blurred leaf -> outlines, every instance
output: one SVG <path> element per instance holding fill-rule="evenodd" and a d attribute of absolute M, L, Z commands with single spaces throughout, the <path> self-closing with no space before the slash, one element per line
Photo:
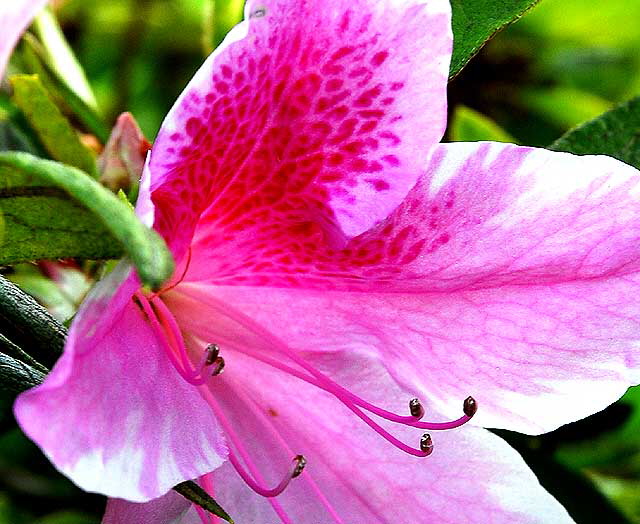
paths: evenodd
<path fill-rule="evenodd" d="M 95 517 L 86 514 L 73 511 L 62 511 L 39 518 L 37 518 L 32 524 L 99 524 Z"/>
<path fill-rule="evenodd" d="M 22 39 L 23 56 L 28 70 L 37 75 L 57 106 L 61 108 L 65 113 L 74 115 L 87 130 L 96 136 L 100 142 L 104 143 L 108 137 L 109 131 L 95 108 L 89 105 L 68 86 L 63 76 L 48 63 L 46 51 L 33 35 L 26 33 Z"/>
<path fill-rule="evenodd" d="M 86 294 L 90 289 L 92 280 L 87 277 L 81 270 L 70 267 L 65 267 L 57 262 L 41 261 L 37 266 L 30 264 L 25 264 L 16 268 L 8 277 L 24 291 L 38 300 L 58 321 L 63 323 L 72 318 Z"/>
<path fill-rule="evenodd" d="M 636 97 L 591 121 L 567 133 L 551 145 L 551 149 L 559 151 L 566 151 L 578 154 L 603 154 L 611 156 L 640 169 L 640 97 Z"/>
<path fill-rule="evenodd" d="M 514 143 L 517 141 L 492 120 L 486 116 L 466 106 L 458 105 L 455 109 L 451 123 L 450 137 L 452 141 L 464 141 L 468 142 L 489 140 L 499 142 Z"/>
<path fill-rule="evenodd" d="M 50 368 L 62 353 L 67 334 L 65 328 L 59 323 L 39 304 L 31 297 L 5 278 L 0 275 L 0 323 L 3 334 L 37 360 Z"/>
<path fill-rule="evenodd" d="M 453 78 L 493 35 L 501 29 L 519 18 L 540 0 L 452 0 L 452 26 L 454 37 L 454 47 L 451 61 L 449 77 Z"/>
<path fill-rule="evenodd" d="M 48 64 L 72 91 L 89 106 L 96 109 L 96 101 L 85 74 L 82 68 L 68 44 L 64 35 L 61 30 L 56 18 L 50 9 L 43 9 L 34 20 L 34 28 L 44 47 L 48 58 Z"/>
<path fill-rule="evenodd" d="M 76 132 L 49 97 L 44 87 L 36 75 L 14 75 L 10 80 L 14 89 L 13 99 L 24 114 L 48 151 L 54 159 L 79 168 L 92 174 L 96 175 L 96 164 L 93 155 L 81 142 Z"/>
<path fill-rule="evenodd" d="M 625 524 L 630 523 L 619 510 L 607 500 L 585 476 L 579 473 L 575 472 L 556 462 L 543 450 L 536 449 L 535 444 L 539 439 L 504 430 L 491 430 L 506 441 L 519 452 L 538 478 L 543 487 L 549 491 L 567 510 L 578 524 L 597 524 L 608 523 Z"/>
<path fill-rule="evenodd" d="M 607 111 L 611 108 L 611 103 L 593 94 L 569 87 L 557 87 L 553 88 L 531 88 L 522 90 L 519 96 L 525 107 L 541 115 L 550 122 L 564 129 L 571 128 L 581 123 L 596 117 Z"/>
<path fill-rule="evenodd" d="M 174 268 L 173 259 L 161 236 L 141 223 L 127 204 L 123 203 L 113 194 L 83 172 L 73 167 L 35 157 L 26 153 L 14 152 L 0 153 L 0 165 L 8 166 L 38 178 L 49 184 L 53 184 L 66 191 L 96 215 L 115 238 L 119 240 L 135 266 L 142 282 L 157 290 L 172 273 Z"/>

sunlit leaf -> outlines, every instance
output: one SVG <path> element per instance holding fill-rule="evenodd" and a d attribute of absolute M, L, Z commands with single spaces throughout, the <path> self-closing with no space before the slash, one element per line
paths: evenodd
<path fill-rule="evenodd" d="M 48 95 L 44 87 L 36 75 L 14 75 L 10 80 L 14 90 L 13 100 L 23 113 L 53 159 L 76 167 L 94 175 L 96 174 L 96 166 L 95 159 L 91 153 L 81 142 L 76 132 Z"/>
<path fill-rule="evenodd" d="M 512 137 L 492 120 L 486 116 L 472 109 L 465 106 L 460 105 L 455 108 L 450 127 L 450 137 L 452 141 L 463 141 L 467 142 L 478 141 L 491 141 L 513 143 L 517 141 Z"/>
<path fill-rule="evenodd" d="M 454 37 L 454 46 L 450 69 L 450 78 L 456 75 L 466 64 L 495 33 L 510 23 L 518 19 L 540 0 L 451 0 L 453 14 L 452 25 Z"/>
<path fill-rule="evenodd" d="M 551 145 L 551 149 L 579 154 L 602 154 L 611 156 L 640 169 L 640 96 L 629 101 L 567 133 Z"/>

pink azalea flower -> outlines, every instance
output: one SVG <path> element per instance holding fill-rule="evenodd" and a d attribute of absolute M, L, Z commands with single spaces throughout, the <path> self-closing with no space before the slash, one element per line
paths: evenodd
<path fill-rule="evenodd" d="M 445 129 L 447 72 L 452 43 L 449 3 L 443 0 L 334 0 L 323 2 L 296 0 L 248 1 L 246 18 L 204 64 L 166 118 L 148 161 L 138 205 L 138 215 L 161 232 L 174 254 L 178 268 L 172 280 L 157 294 L 142 290 L 134 272 L 124 264 L 96 286 L 75 319 L 64 354 L 43 385 L 20 396 L 14 409 L 20 424 L 59 469 L 84 489 L 110 495 L 105 523 L 210 522 L 205 515 L 169 489 L 179 481 L 196 478 L 240 522 L 300 524 L 422 522 L 566 523 L 571 517 L 541 486 L 516 452 L 479 425 L 537 434 L 601 410 L 638 380 L 640 213 L 640 173 L 607 157 L 582 157 L 499 143 L 437 144 Z M 471 423 L 473 402 L 463 400 L 471 393 L 481 407 Z"/>
<path fill-rule="evenodd" d="M 46 4 L 48 0 L 3 0 L 0 4 L 0 79 L 2 78 L 10 55 L 14 47 L 22 34 L 36 15 Z"/>

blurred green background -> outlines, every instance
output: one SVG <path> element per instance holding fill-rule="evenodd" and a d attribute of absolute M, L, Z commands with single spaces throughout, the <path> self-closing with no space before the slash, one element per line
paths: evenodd
<path fill-rule="evenodd" d="M 450 123 L 447 140 L 501 139 L 545 147 L 571 128 L 640 93 L 640 0 L 613 0 L 595 3 L 591 0 L 544 0 L 530 13 L 495 37 L 450 84 Z M 103 1 L 61 0 L 54 2 L 56 13 L 95 93 L 99 111 L 110 126 L 125 109 L 133 113 L 148 138 L 153 139 L 166 112 L 204 58 L 242 14 L 242 2 L 218 0 L 115 0 Z M 640 389 L 636 388 L 608 410 L 544 436 L 534 437 L 498 432 L 520 451 L 548 489 L 563 502 L 578 523 L 640 523 Z M 6 409 L 0 410 L 0 524 L 98 524 L 104 505 L 103 498 L 82 493 L 55 472 L 38 450 L 16 428 L 8 407 L 10 398 L 0 398 Z M 63 321 L 75 306 L 66 294 L 43 282 L 39 272 L 23 270 L 13 277 L 25 288 L 56 311 Z M 73 289 L 87 285 L 78 274 Z"/>

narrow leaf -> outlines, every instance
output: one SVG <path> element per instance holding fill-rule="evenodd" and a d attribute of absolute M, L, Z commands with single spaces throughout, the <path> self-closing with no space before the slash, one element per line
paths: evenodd
<path fill-rule="evenodd" d="M 95 176 L 97 174 L 95 160 L 92 154 L 81 142 L 76 132 L 68 121 L 49 97 L 46 90 L 40 81 L 37 75 L 14 75 L 10 80 L 14 90 L 13 100 L 23 113 L 53 159 L 79 168 L 90 173 Z"/>
<path fill-rule="evenodd" d="M 65 112 L 71 112 L 84 127 L 88 131 L 95 135 L 101 143 L 105 143 L 109 134 L 109 130 L 95 108 L 86 102 L 68 86 L 66 80 L 49 64 L 46 51 L 40 42 L 30 33 L 26 33 L 22 38 L 23 52 L 23 57 L 30 72 L 38 75 L 41 81 L 58 106 Z"/>
<path fill-rule="evenodd" d="M 97 106 L 96 101 L 83 69 L 76 58 L 61 29 L 53 12 L 49 9 L 43 9 L 34 20 L 34 28 L 45 48 L 49 59 L 48 63 L 64 80 L 67 86 L 75 93 L 89 106 L 93 108 Z"/>
<path fill-rule="evenodd" d="M 220 505 L 203 489 L 199 485 L 192 481 L 185 481 L 175 486 L 173 489 L 190 501 L 196 504 L 202 508 L 232 524 L 235 522 L 232 519 Z"/>
<path fill-rule="evenodd" d="M 114 237 L 119 240 L 134 264 L 143 283 L 157 290 L 172 273 L 174 266 L 172 256 L 162 238 L 154 231 L 143 225 L 128 206 L 119 200 L 116 196 L 86 174 L 78 169 L 55 162 L 38 158 L 26 153 L 14 152 L 2 152 L 0 156 L 0 165 L 11 167 L 39 178 L 44 182 L 61 188 L 99 217 Z"/>
<path fill-rule="evenodd" d="M 4 277 L 0 276 L 0 323 L 4 335 L 21 348 L 27 348 L 31 356 L 48 367 L 52 367 L 62 353 L 66 337 L 66 329 L 58 322 L 39 304 L 34 299 Z"/>
<path fill-rule="evenodd" d="M 0 333 L 0 353 L 4 353 L 4 354 L 20 361 L 37 370 L 46 375 L 49 370 L 34 359 L 21 348 Z"/>
<path fill-rule="evenodd" d="M 640 169 L 640 97 L 636 97 L 567 133 L 551 145 L 550 149 L 581 154 L 602 154 L 611 156 L 628 164 Z"/>
<path fill-rule="evenodd" d="M 449 77 L 453 78 L 495 33 L 519 18 L 540 0 L 451 0 L 452 12 L 452 25 L 454 37 L 454 46 L 450 69 Z"/>
<path fill-rule="evenodd" d="M 39 371 L 24 363 L 0 352 L 0 389 L 16 393 L 21 393 L 44 382 L 45 375 Z"/>

